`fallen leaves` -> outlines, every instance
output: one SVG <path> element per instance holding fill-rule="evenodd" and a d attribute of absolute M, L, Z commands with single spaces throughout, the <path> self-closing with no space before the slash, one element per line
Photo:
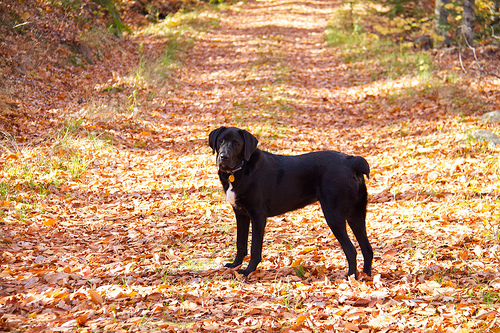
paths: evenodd
<path fill-rule="evenodd" d="M 159 87 L 127 76 L 138 63 L 135 42 L 143 43 L 146 57 L 162 51 L 162 39 L 141 34 L 126 40 L 115 59 L 108 59 L 109 72 L 97 64 L 79 77 L 49 74 L 58 66 L 45 66 L 32 76 L 46 103 L 40 112 L 40 123 L 62 123 L 68 113 L 81 115 L 82 122 L 65 122 L 65 129 L 77 126 L 69 146 L 51 140 L 6 151 L 0 158 L 2 166 L 36 161 L 40 177 L 14 182 L 11 173 L 0 173 L 0 250 L 0 328 L 4 330 L 106 331 L 134 329 L 239 332 L 262 330 L 298 332 L 356 331 L 485 331 L 497 329 L 500 299 L 498 220 L 499 177 L 497 153 L 468 140 L 467 129 L 478 121 L 471 113 L 458 117 L 441 104 L 439 96 L 417 97 L 392 105 L 391 98 L 419 84 L 405 79 L 373 81 L 368 73 L 351 74 L 353 65 L 340 62 L 323 43 L 323 32 L 336 7 L 303 2 L 261 2 L 229 5 L 226 13 L 221 11 L 218 29 L 199 36 L 179 72 Z M 374 277 L 346 278 L 346 262 L 339 245 L 323 219 L 319 204 L 269 220 L 261 266 L 248 279 L 222 266 L 234 257 L 235 227 L 233 209 L 224 202 L 213 157 L 206 143 L 209 130 L 223 123 L 243 126 L 259 136 L 261 148 L 279 153 L 295 154 L 318 149 L 334 149 L 366 157 L 370 163 L 368 233 L 375 251 Z M 59 167 L 78 152 L 89 161 L 79 179 Z M 42 128 L 23 120 L 17 130 L 19 142 L 41 134 Z M 123 112 L 131 105 L 119 105 L 132 94 L 130 82 L 135 82 L 137 115 Z M 63 183 L 50 183 L 45 162 L 55 162 Z M 34 96 L 24 102 L 31 116 L 38 113 Z M 78 95 L 90 98 L 81 104 L 71 101 Z M 348 77 L 364 84 L 347 86 Z M 112 142 L 104 151 L 96 144 Z"/>

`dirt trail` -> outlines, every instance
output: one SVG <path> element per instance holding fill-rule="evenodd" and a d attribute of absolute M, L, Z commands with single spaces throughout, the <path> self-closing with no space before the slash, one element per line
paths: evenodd
<path fill-rule="evenodd" d="M 330 75 L 339 65 L 330 54 L 323 41 L 328 19 L 331 18 L 336 1 L 258 1 L 244 5 L 241 11 L 231 11 L 222 19 L 220 28 L 197 45 L 186 63 L 188 70 L 185 83 L 196 95 L 199 91 L 213 96 L 213 101 L 209 101 L 205 107 L 205 111 L 214 113 L 214 117 L 222 110 L 233 111 L 235 102 L 239 102 L 247 107 L 246 111 L 251 112 L 252 102 L 257 104 L 259 91 L 267 86 L 286 84 L 290 90 L 284 92 L 287 96 L 300 100 L 302 104 L 294 106 L 296 112 L 311 111 L 311 104 L 322 104 L 324 111 L 329 111 L 328 103 L 323 103 L 321 94 L 330 95 L 341 83 L 337 81 L 337 75 Z"/>

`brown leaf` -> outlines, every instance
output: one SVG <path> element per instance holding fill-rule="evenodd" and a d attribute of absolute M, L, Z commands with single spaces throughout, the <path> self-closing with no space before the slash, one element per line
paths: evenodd
<path fill-rule="evenodd" d="M 217 322 L 213 321 L 211 322 L 204 322 L 202 328 L 209 331 L 215 331 L 219 330 L 220 325 Z"/>
<path fill-rule="evenodd" d="M 388 259 L 393 257 L 398 253 L 394 250 L 389 250 L 385 252 L 382 256 L 383 257 Z"/>
<path fill-rule="evenodd" d="M 342 321 L 344 320 L 341 321 L 342 325 L 343 326 L 349 330 L 354 331 L 360 331 L 360 329 L 358 325 L 351 323 L 347 321 Z"/>
<path fill-rule="evenodd" d="M 360 307 L 365 307 L 369 305 L 370 304 L 370 300 L 366 299 L 359 298 L 361 299 L 357 299 L 354 303 L 353 306 Z"/>
<path fill-rule="evenodd" d="M 375 329 L 380 329 L 388 327 L 391 324 L 396 320 L 393 316 L 386 314 L 381 314 L 376 317 L 367 322 L 367 325 Z"/>
<path fill-rule="evenodd" d="M 48 273 L 44 275 L 44 279 L 50 284 L 63 283 L 67 280 L 70 275 L 66 273 L 62 272 L 59 272 L 55 273 Z"/>
<path fill-rule="evenodd" d="M 92 289 L 90 289 L 89 292 L 90 297 L 93 303 L 101 305 L 103 304 L 103 300 L 101 295 L 99 293 Z"/>
<path fill-rule="evenodd" d="M 489 284 L 492 288 L 496 290 L 500 290 L 500 278 L 496 278 L 498 279 L 491 280 Z"/>

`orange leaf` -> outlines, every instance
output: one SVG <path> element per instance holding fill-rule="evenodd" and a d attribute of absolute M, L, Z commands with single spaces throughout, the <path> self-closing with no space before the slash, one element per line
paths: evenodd
<path fill-rule="evenodd" d="M 11 154 L 6 157 L 6 159 L 17 159 L 19 156 L 19 152 L 17 153 Z"/>
<path fill-rule="evenodd" d="M 54 298 L 63 299 L 63 300 L 68 297 L 69 297 L 69 293 L 65 292 L 60 289 L 59 289 L 52 293 L 52 297 Z"/>
<path fill-rule="evenodd" d="M 468 259 L 469 257 L 469 252 L 468 250 L 464 250 L 460 252 L 459 255 L 460 259 L 464 260 L 464 261 Z"/>
<path fill-rule="evenodd" d="M 300 253 L 299 251 L 299 255 L 301 254 L 305 254 L 316 250 L 318 249 L 314 247 L 312 248 L 307 248 L 303 249 Z"/>
<path fill-rule="evenodd" d="M 160 312 L 167 308 L 168 307 L 157 305 L 155 305 L 152 310 L 154 312 Z"/>
<path fill-rule="evenodd" d="M 166 289 L 167 289 L 171 287 L 171 285 L 167 284 L 160 284 L 159 286 L 158 284 L 158 288 L 159 290 Z"/>
<path fill-rule="evenodd" d="M 58 219 L 57 218 L 53 218 L 48 220 L 44 222 L 43 221 L 43 225 L 51 226 L 55 224 L 56 223 Z"/>
<path fill-rule="evenodd" d="M 302 261 L 302 259 L 298 258 L 300 259 L 298 259 L 290 265 L 292 266 L 290 267 L 295 267 L 299 265 L 300 265 L 300 264 Z"/>
<path fill-rule="evenodd" d="M 77 317 L 76 321 L 79 326 L 84 325 L 87 321 L 87 315 L 83 315 L 78 317 Z"/>
<path fill-rule="evenodd" d="M 303 315 L 301 315 L 297 317 L 296 322 L 298 324 L 299 324 L 305 321 L 306 319 L 307 321 L 307 316 Z"/>

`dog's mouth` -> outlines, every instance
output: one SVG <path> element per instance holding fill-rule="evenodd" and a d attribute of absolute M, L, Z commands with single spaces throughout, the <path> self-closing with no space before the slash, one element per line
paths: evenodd
<path fill-rule="evenodd" d="M 221 160 L 220 158 L 217 158 L 217 163 L 216 163 L 219 170 L 224 172 L 231 173 L 241 165 L 241 163 L 233 163 L 235 162 Z"/>
<path fill-rule="evenodd" d="M 227 163 L 218 161 L 217 166 L 219 170 L 226 172 L 232 172 L 230 171 L 234 168 L 230 166 Z"/>

